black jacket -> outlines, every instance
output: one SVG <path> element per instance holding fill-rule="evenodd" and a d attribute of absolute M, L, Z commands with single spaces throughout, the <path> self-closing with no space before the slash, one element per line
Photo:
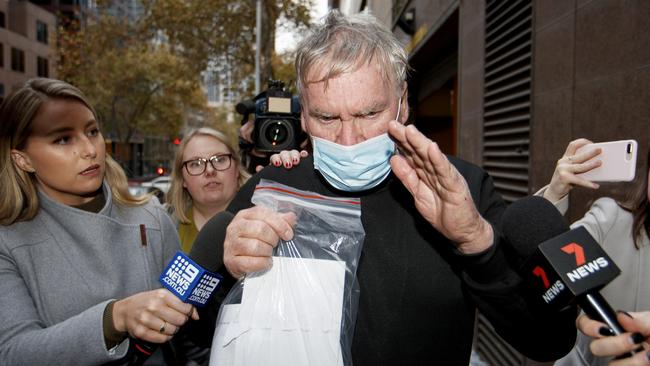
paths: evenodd
<path fill-rule="evenodd" d="M 313 159 L 306 158 L 290 171 L 280 168 L 268 167 L 250 179 L 227 209 L 233 213 L 251 206 L 250 200 L 255 186 L 261 178 L 267 179 L 300 189 L 331 196 L 361 197 L 362 222 L 366 235 L 357 274 L 360 287 L 360 299 L 352 350 L 354 365 L 410 364 L 465 365 L 469 363 L 476 308 L 486 316 L 499 334 L 521 353 L 540 361 L 554 360 L 568 353 L 575 341 L 575 308 L 559 313 L 549 313 L 530 305 L 519 277 L 511 268 L 505 254 L 509 248 L 496 230 L 505 205 L 493 188 L 492 180 L 482 169 L 450 156 L 451 161 L 465 178 L 479 212 L 495 228 L 495 246 L 483 253 L 470 256 L 460 255 L 450 242 L 425 221 L 415 208 L 412 196 L 393 174 L 377 187 L 369 191 L 351 194 L 332 189 L 313 167 Z M 216 303 L 212 308 L 202 311 L 203 322 L 214 325 L 217 313 Z M 213 329 L 206 327 L 204 332 L 208 333 Z"/>

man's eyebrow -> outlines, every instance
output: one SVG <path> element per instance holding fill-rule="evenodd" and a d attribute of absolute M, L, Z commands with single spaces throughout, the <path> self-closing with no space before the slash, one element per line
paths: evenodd
<path fill-rule="evenodd" d="M 309 111 L 309 115 L 313 117 L 320 118 L 318 117 L 323 118 L 323 117 L 328 118 L 334 117 L 334 115 L 332 113 L 321 111 L 317 109 L 315 109 Z"/>
<path fill-rule="evenodd" d="M 371 113 L 383 111 L 388 107 L 386 101 L 374 101 L 371 105 L 352 115 L 357 116 L 364 116 Z M 338 117 L 331 113 L 322 111 L 317 109 L 309 110 L 309 115 L 316 118 L 327 118 Z"/>
<path fill-rule="evenodd" d="M 371 113 L 378 112 L 385 110 L 387 107 L 387 103 L 386 103 L 382 101 L 376 101 L 371 105 L 354 114 L 354 116 L 364 116 Z"/>

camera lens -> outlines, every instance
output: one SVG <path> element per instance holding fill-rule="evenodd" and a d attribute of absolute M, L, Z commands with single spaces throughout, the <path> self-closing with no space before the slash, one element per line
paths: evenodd
<path fill-rule="evenodd" d="M 255 147 L 261 151 L 274 152 L 290 149 L 294 147 L 296 134 L 294 126 L 289 120 L 273 118 L 274 119 L 269 119 L 256 121 L 255 129 L 253 134 L 255 139 Z"/>
<path fill-rule="evenodd" d="M 281 121 L 275 121 L 267 126 L 266 131 L 265 129 L 264 135 L 267 141 L 273 146 L 279 146 L 283 144 L 286 140 L 289 134 L 286 124 Z"/>

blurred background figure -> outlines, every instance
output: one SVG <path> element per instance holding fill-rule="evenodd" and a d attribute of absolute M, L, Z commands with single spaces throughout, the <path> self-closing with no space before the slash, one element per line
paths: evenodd
<path fill-rule="evenodd" d="M 176 222 L 182 250 L 188 254 L 198 232 L 213 215 L 225 209 L 241 186 L 251 175 L 242 167 L 239 152 L 228 141 L 225 135 L 220 132 L 208 127 L 203 127 L 192 131 L 183 138 L 176 153 L 171 174 L 171 185 L 166 197 L 169 210 Z"/>
<path fill-rule="evenodd" d="M 133 197 L 129 194 L 124 171 L 106 152 L 96 113 L 80 90 L 62 81 L 37 77 L 28 81 L 5 99 L 0 108 L 0 250 L 0 337 L 0 355 L 5 365 L 37 365 L 52 364 L 73 365 L 128 364 L 135 339 L 161 344 L 168 341 L 190 317 L 198 319 L 194 309 L 160 286 L 158 278 L 166 263 L 180 247 L 173 224 L 157 200 L 148 196 Z M 181 356 L 165 343 L 151 358 L 147 364 L 166 364 Z"/>
<path fill-rule="evenodd" d="M 639 155 L 637 173 L 644 177 L 634 186 L 630 186 L 628 199 L 621 203 L 607 196 L 596 200 L 584 216 L 572 224 L 572 228 L 583 225 L 609 255 L 622 271 L 618 277 L 600 291 L 614 309 L 637 311 L 650 309 L 650 288 L 646 282 L 650 277 L 650 240 L 648 236 L 650 229 L 650 188 L 648 184 L 650 177 L 648 162 L 650 155 L 650 148 L 644 159 Z M 592 142 L 585 139 L 576 139 L 569 144 L 563 156 L 558 161 L 550 184 L 537 193 L 554 203 L 560 212 L 565 213 L 568 208 L 568 194 L 575 186 L 596 189 L 600 186 L 577 175 L 596 168 L 601 165 L 597 158 L 599 151 L 590 150 L 577 152 L 581 147 Z M 607 365 L 612 359 L 595 357 L 588 346 L 593 339 L 579 332 L 575 348 L 564 358 L 557 361 L 556 365 L 568 366 L 589 365 Z M 607 328 L 601 332 L 607 333 Z"/>

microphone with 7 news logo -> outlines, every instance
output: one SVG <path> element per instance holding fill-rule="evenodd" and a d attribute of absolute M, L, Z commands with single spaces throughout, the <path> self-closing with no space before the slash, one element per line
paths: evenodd
<path fill-rule="evenodd" d="M 525 272 L 530 277 L 530 281 L 538 288 L 541 300 L 549 306 L 560 309 L 571 304 L 575 301 L 590 318 L 603 321 L 617 334 L 625 332 L 616 319 L 616 313 L 598 291 L 610 282 L 620 274 L 620 270 L 603 249 L 588 232 L 584 227 L 578 227 L 544 242 L 539 245 L 527 264 Z"/>

